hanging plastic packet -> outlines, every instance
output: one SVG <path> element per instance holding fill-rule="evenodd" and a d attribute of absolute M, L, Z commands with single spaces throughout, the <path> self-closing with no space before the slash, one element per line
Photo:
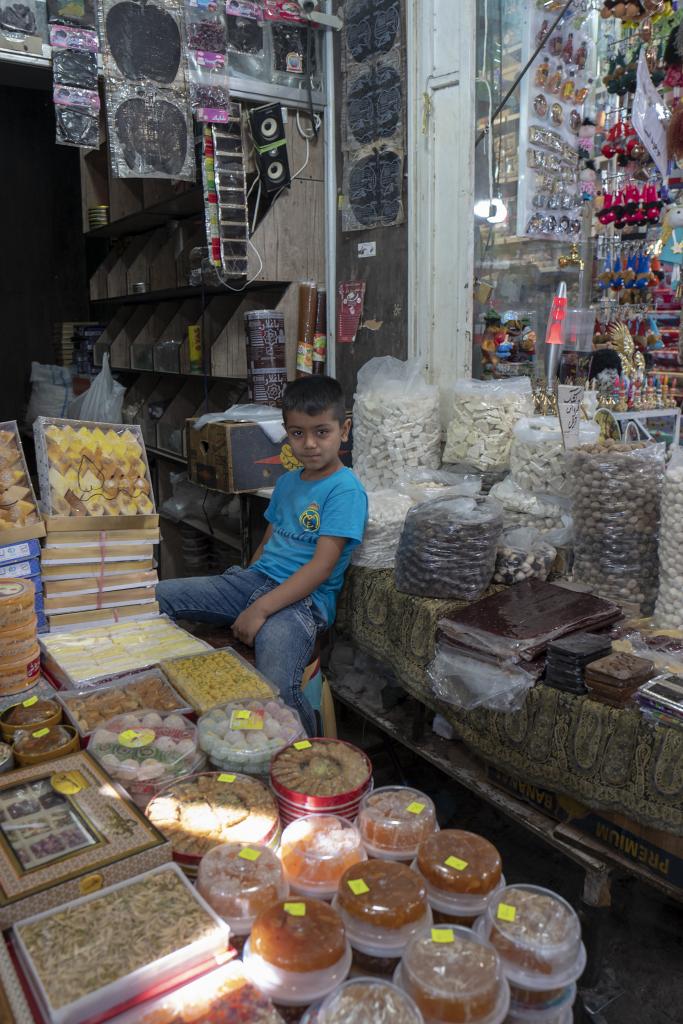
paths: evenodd
<path fill-rule="evenodd" d="M 48 0 L 48 16 L 49 22 L 89 29 L 97 29 L 95 0 Z"/>
<path fill-rule="evenodd" d="M 93 91 L 97 90 L 98 67 L 96 54 L 86 51 L 64 49 L 55 51 L 53 57 L 53 80 L 55 84 L 76 87 Z"/>
<path fill-rule="evenodd" d="M 227 0 L 225 7 L 226 15 L 228 57 L 230 75 L 261 79 L 266 73 L 266 65 L 265 42 L 263 22 L 264 17 L 262 4 L 247 0 Z"/>
<path fill-rule="evenodd" d="M 229 99 L 228 76 L 225 66 L 225 54 L 213 52 L 188 50 L 187 57 L 191 104 L 193 113 L 198 121 L 206 123 L 227 123 Z"/>
<path fill-rule="evenodd" d="M 301 24 L 307 24 L 307 19 L 303 16 L 303 12 L 300 4 L 294 0 L 264 0 L 264 16 L 267 21 Z"/>
<path fill-rule="evenodd" d="M 8 2 L 0 3 L 0 30 L 8 36 L 33 36 L 38 34 L 38 20 L 35 0 L 8 0 Z"/>
<path fill-rule="evenodd" d="M 220 13 L 210 6 L 192 4 L 185 7 L 187 49 L 195 51 L 206 51 L 217 54 L 225 54 L 227 44 L 225 23 Z"/>
<path fill-rule="evenodd" d="M 215 176 L 214 145 L 213 134 L 209 126 L 204 124 L 202 132 L 202 175 L 205 221 L 209 259 L 213 266 L 220 267 L 221 262 L 219 216 L 218 197 Z"/>
<path fill-rule="evenodd" d="M 56 120 L 56 140 L 58 144 L 76 146 L 82 148 L 97 148 L 99 144 L 99 119 L 100 103 L 99 94 L 95 91 L 55 84 L 53 92 Z"/>
<path fill-rule="evenodd" d="M 69 49 L 99 53 L 99 41 L 97 31 L 53 23 L 50 27 L 50 43 L 53 49 Z"/>

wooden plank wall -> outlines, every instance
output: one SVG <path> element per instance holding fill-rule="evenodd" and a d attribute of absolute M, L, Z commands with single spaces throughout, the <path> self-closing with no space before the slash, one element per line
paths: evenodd
<path fill-rule="evenodd" d="M 348 401 L 352 400 L 358 369 L 373 356 L 391 355 L 404 360 L 407 356 L 408 233 L 406 221 L 399 226 L 341 233 L 341 213 L 338 213 L 337 272 L 337 283 L 352 280 L 366 281 L 365 305 L 362 321 L 371 325 L 360 328 L 355 344 L 336 344 L 336 375 L 342 384 Z M 341 193 L 343 178 L 343 165 L 340 145 L 341 133 L 341 100 L 343 93 L 341 62 L 342 39 L 338 36 L 335 41 L 335 86 L 337 101 L 337 123 L 336 128 L 338 144 L 337 177 L 338 189 Z M 358 258 L 358 243 L 375 241 L 377 253 L 373 258 Z M 404 170 L 404 208 L 407 215 L 406 162 Z"/>

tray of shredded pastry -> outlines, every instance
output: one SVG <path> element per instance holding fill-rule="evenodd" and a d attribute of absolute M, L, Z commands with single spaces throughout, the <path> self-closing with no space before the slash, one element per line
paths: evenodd
<path fill-rule="evenodd" d="M 208 962 L 228 949 L 229 929 L 188 882 L 176 865 L 166 865 L 17 923 L 13 929 L 18 956 L 43 1015 L 52 1024 L 79 1024 L 84 1021 L 111 1015 L 124 1005 L 169 983 L 182 972 Z"/>
<path fill-rule="evenodd" d="M 44 668 L 59 686 L 68 689 L 86 689 L 135 671 L 149 668 L 164 660 L 204 653 L 210 649 L 207 644 L 191 635 L 163 615 L 157 618 L 93 626 L 70 631 L 46 634 L 39 638 Z"/>

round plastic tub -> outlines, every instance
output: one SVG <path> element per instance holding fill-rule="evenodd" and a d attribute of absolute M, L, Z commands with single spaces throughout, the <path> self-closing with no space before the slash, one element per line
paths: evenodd
<path fill-rule="evenodd" d="M 62 708 L 55 701 L 45 698 L 29 697 L 25 701 L 12 705 L 4 710 L 0 715 L 0 730 L 4 739 L 10 741 L 18 731 L 33 731 L 43 727 L 57 725 L 62 720 Z"/>
<path fill-rule="evenodd" d="M 532 1024 L 536 1021 L 540 1024 L 562 1024 L 566 1017 L 571 1023 L 571 1009 L 575 1002 L 577 989 L 576 983 L 559 990 L 549 991 L 544 993 L 520 989 L 514 986 L 510 986 L 511 1001 L 509 1015 L 509 1019 L 522 1024 Z"/>
<path fill-rule="evenodd" d="M 21 658 L 35 649 L 37 632 L 37 619 L 35 614 L 25 623 L 17 627 L 0 631 L 0 661 L 5 659 L 12 660 Z"/>
<path fill-rule="evenodd" d="M 0 660 L 0 696 L 18 693 L 34 685 L 40 675 L 40 650 L 36 642 L 34 647 L 29 653 L 17 658 Z"/>
<path fill-rule="evenodd" d="M 282 835 L 279 853 L 285 875 L 293 893 L 325 899 L 331 899 L 337 891 L 340 879 L 346 870 L 367 859 L 358 830 L 350 821 L 335 815 L 314 814 L 297 819 L 286 827 Z"/>
<path fill-rule="evenodd" d="M 406 865 L 390 861 L 371 860 L 348 869 L 341 878 L 337 895 L 333 904 L 340 912 L 353 950 L 355 966 L 370 973 L 391 974 L 413 934 L 433 921 L 425 887 L 420 877 Z"/>
<path fill-rule="evenodd" d="M 412 866 L 425 881 L 429 900 L 436 921 L 471 926 L 477 917 L 484 913 L 491 899 L 505 884 L 499 852 L 489 841 L 473 833 L 459 830 L 443 830 L 427 838 L 421 845 L 416 859 Z"/>
<path fill-rule="evenodd" d="M 174 858 L 188 875 L 195 873 L 203 856 L 216 845 L 235 842 L 266 845 L 272 849 L 277 848 L 280 832 L 278 810 L 272 794 L 263 783 L 253 778 L 239 774 L 206 772 L 182 777 L 173 782 L 151 801 L 146 810 L 147 817 L 171 842 Z"/>
<path fill-rule="evenodd" d="M 508 1013 L 510 998 L 509 989 L 498 954 L 490 945 L 484 942 L 470 929 L 456 927 L 424 929 L 412 938 L 395 975 L 395 982 L 414 999 L 428 1024 L 502 1024 Z"/>
<path fill-rule="evenodd" d="M 283 816 L 291 819 L 315 812 L 332 813 L 353 819 L 361 799 L 371 784 L 372 766 L 364 752 L 346 742 L 332 739 L 312 738 L 294 743 L 279 753 L 273 760 L 270 771 L 271 785 L 282 808 Z"/>
<path fill-rule="evenodd" d="M 197 889 L 210 905 L 230 926 L 231 939 L 243 938 L 249 934 L 257 915 L 274 903 L 287 898 L 288 888 L 280 861 L 267 846 L 232 843 L 215 847 L 204 856 L 199 865 L 197 880 Z"/>
<path fill-rule="evenodd" d="M 292 901 L 277 902 L 261 913 L 254 922 L 251 935 L 244 948 L 243 961 L 246 974 L 261 991 L 275 1002 L 286 1007 L 304 1007 L 328 995 L 347 977 L 351 964 L 351 952 L 340 916 L 327 904 L 318 900 L 305 898 Z"/>
<path fill-rule="evenodd" d="M 477 922 L 476 931 L 490 941 L 501 957 L 506 975 L 511 984 L 525 990 L 548 991 L 566 986 L 577 980 L 583 971 L 586 963 L 585 949 L 582 943 L 579 919 L 570 904 L 557 894 L 547 889 L 531 885 L 520 884 L 505 886 L 489 904 L 485 915 Z"/>
<path fill-rule="evenodd" d="M 383 979 L 364 977 L 357 977 L 345 982 L 325 999 L 310 1015 L 311 1024 L 384 1024 L 423 1024 L 423 1016 L 413 999 L 390 981 Z"/>
<path fill-rule="evenodd" d="M 21 731 L 15 734 L 13 745 L 14 756 L 19 766 L 28 766 L 42 763 L 78 750 L 80 745 L 78 734 L 72 726 L 56 725 L 51 727 L 44 726 L 32 731 Z"/>
<path fill-rule="evenodd" d="M 0 631 L 15 630 L 26 625 L 35 618 L 35 589 L 33 584 L 30 580 L 22 579 L 3 579 L 0 583 Z"/>
<path fill-rule="evenodd" d="M 116 716 L 99 727 L 91 736 L 88 748 L 90 752 L 114 780 L 123 785 L 138 806 L 145 808 L 151 799 L 174 779 L 190 772 L 197 757 L 197 729 L 188 719 L 177 713 L 162 714 L 149 708 Z"/>
<path fill-rule="evenodd" d="M 412 788 L 399 786 L 387 786 L 365 795 L 362 800 L 358 815 L 358 825 L 364 846 L 370 856 L 379 859 L 409 861 L 415 857 L 421 842 L 438 829 L 434 804 L 426 794 Z"/>
<path fill-rule="evenodd" d="M 277 698 L 269 700 L 240 700 L 212 709 L 201 716 L 198 722 L 199 745 L 207 755 L 212 765 L 223 770 L 267 775 L 273 757 L 287 746 L 305 736 L 305 730 L 297 713 Z"/>

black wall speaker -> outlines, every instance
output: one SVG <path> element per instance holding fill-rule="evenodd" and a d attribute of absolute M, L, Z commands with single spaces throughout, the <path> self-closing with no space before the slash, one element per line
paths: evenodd
<path fill-rule="evenodd" d="M 290 185 L 291 178 L 281 105 L 275 103 L 251 109 L 249 114 L 251 130 L 260 177 L 266 192 L 274 192 Z"/>

